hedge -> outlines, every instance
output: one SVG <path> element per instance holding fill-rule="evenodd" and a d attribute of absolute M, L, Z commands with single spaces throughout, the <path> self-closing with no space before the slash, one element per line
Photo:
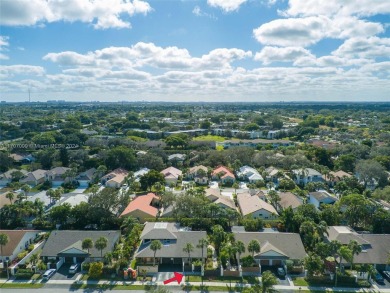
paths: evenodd
<path fill-rule="evenodd" d="M 15 275 L 15 278 L 19 280 L 26 280 L 31 279 L 31 278 L 34 274 L 34 272 L 29 269 L 18 269 Z"/>

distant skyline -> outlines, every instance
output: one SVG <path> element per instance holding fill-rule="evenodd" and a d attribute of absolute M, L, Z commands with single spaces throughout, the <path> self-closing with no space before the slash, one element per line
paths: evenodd
<path fill-rule="evenodd" d="M 148 0 L 0 0 L 0 99 L 9 102 L 27 101 L 31 90 L 31 101 L 61 100 L 72 101 L 134 101 L 223 102 L 338 101 L 390 101 L 390 0 L 384 0 Z"/>

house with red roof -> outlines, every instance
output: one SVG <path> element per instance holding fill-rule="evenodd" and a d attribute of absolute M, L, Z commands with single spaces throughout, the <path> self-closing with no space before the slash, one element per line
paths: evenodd
<path fill-rule="evenodd" d="M 236 178 L 235 177 L 235 176 L 231 170 L 224 166 L 220 166 L 213 170 L 211 175 L 213 180 L 216 180 L 221 181 L 221 182 L 223 185 L 228 184 L 233 184 Z"/>
<path fill-rule="evenodd" d="M 153 193 L 148 193 L 147 195 L 139 196 L 132 200 L 119 217 L 124 217 L 131 216 L 139 220 L 140 223 L 144 223 L 148 218 L 154 218 L 158 215 L 159 209 L 158 210 L 160 198 Z"/>

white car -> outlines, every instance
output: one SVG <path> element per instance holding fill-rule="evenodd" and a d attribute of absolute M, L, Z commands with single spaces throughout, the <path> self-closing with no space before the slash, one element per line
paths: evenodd
<path fill-rule="evenodd" d="M 43 280 L 47 280 L 49 279 L 55 274 L 56 270 L 57 269 L 50 269 L 46 271 L 45 270 L 45 274 L 44 272 L 42 279 L 43 277 Z"/>
<path fill-rule="evenodd" d="M 78 271 L 79 265 L 77 264 L 73 264 L 69 269 L 69 274 L 74 274 Z"/>

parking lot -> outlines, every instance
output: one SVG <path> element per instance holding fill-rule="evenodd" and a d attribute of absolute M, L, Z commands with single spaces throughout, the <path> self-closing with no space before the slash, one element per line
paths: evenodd
<path fill-rule="evenodd" d="M 77 277 L 80 273 L 80 267 L 77 273 L 73 274 L 69 274 L 69 269 L 72 264 L 64 263 L 61 267 L 51 278 L 51 280 L 76 280 Z"/>

